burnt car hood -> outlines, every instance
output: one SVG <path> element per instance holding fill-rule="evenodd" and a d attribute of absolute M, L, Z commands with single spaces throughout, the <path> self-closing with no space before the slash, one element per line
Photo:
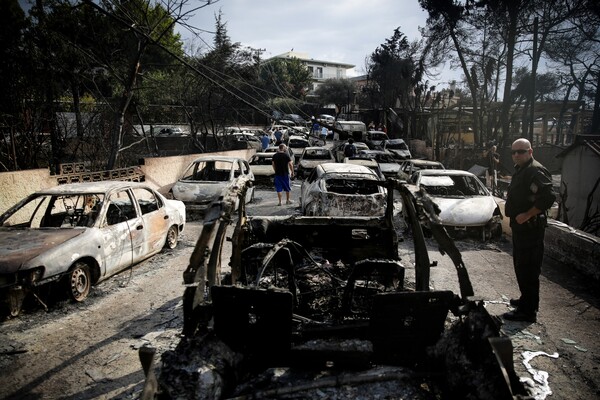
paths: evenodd
<path fill-rule="evenodd" d="M 273 169 L 272 165 L 268 164 L 270 165 L 251 165 L 251 169 L 252 173 L 256 176 L 271 176 L 275 174 L 275 172 Z"/>
<path fill-rule="evenodd" d="M 432 200 L 440 207 L 441 211 L 439 215 L 441 221 L 443 225 L 454 226 L 483 226 L 492 218 L 497 205 L 491 196 L 477 196 L 465 198 L 447 198 L 431 196 Z"/>
<path fill-rule="evenodd" d="M 300 160 L 299 165 L 303 168 L 307 169 L 311 169 L 316 167 L 321 164 L 326 163 L 335 162 L 335 160 L 331 159 L 320 159 L 316 160 Z"/>
<path fill-rule="evenodd" d="M 17 272 L 20 268 L 22 264 L 55 247 L 85 232 L 87 229 L 10 229 L 2 228 L 0 231 L 0 273 L 5 274 Z"/>
<path fill-rule="evenodd" d="M 233 184 L 229 181 L 177 181 L 172 189 L 175 199 L 185 202 L 200 202 L 207 201 L 219 197 L 223 192 L 226 187 L 229 187 Z"/>

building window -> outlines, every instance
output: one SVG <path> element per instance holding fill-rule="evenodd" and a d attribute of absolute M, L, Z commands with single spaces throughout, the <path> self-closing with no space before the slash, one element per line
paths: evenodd
<path fill-rule="evenodd" d="M 317 67 L 316 70 L 316 74 L 313 76 L 318 79 L 322 79 L 323 77 L 323 68 L 321 67 Z"/>

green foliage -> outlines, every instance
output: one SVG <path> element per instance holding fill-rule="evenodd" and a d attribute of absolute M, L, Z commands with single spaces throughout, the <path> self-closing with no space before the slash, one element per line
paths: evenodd
<path fill-rule="evenodd" d="M 415 49 L 409 43 L 406 37 L 398 27 L 394 31 L 393 35 L 377 48 L 371 55 L 368 67 L 370 80 L 376 83 L 379 90 L 378 92 L 373 92 L 373 95 L 379 97 L 375 101 L 385 108 L 394 107 L 398 98 L 404 106 L 408 107 L 410 95 L 414 86 L 420 81 L 422 72 L 416 67 L 416 63 L 414 59 L 415 53 Z"/>
<path fill-rule="evenodd" d="M 299 99 L 304 99 L 312 81 L 311 74 L 298 58 L 291 58 L 287 59 L 275 58 L 262 63 L 260 67 L 259 77 L 261 87 L 267 92 L 270 97 L 287 97 Z"/>
<path fill-rule="evenodd" d="M 317 88 L 315 93 L 319 98 L 320 104 L 336 104 L 340 110 L 343 105 L 349 104 L 352 101 L 357 89 L 356 85 L 353 81 L 346 79 L 328 79 Z"/>

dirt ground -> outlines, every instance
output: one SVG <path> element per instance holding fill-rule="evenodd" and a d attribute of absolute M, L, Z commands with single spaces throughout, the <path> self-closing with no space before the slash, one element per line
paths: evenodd
<path fill-rule="evenodd" d="M 3 320 L 0 325 L 0 398 L 24 399 L 126 399 L 139 397 L 145 379 L 138 356 L 140 346 L 150 345 L 158 349 L 159 354 L 177 344 L 182 326 L 182 275 L 201 229 L 201 222 L 188 223 L 177 249 L 160 254 L 98 285 L 84 303 L 74 304 L 61 300 L 51 303 L 47 312 L 39 305 L 30 306 L 19 318 Z M 512 338 L 514 349 L 514 362 L 517 375 L 531 383 L 531 392 L 539 399 L 600 399 L 600 294 L 598 282 L 592 282 L 575 272 L 546 260 L 541 281 L 541 307 L 537 324 L 507 322 L 502 325 L 502 332 Z M 468 270 L 477 297 L 484 299 L 490 314 L 499 316 L 508 309 L 508 300 L 518 294 L 512 266 L 510 239 L 503 238 L 488 244 L 466 239 L 457 242 Z M 440 254 L 433 242 L 429 242 L 431 260 L 439 263 L 431 272 L 431 287 L 437 289 L 450 289 L 459 294 L 455 270 L 449 258 Z M 250 215 L 285 214 L 295 212 L 294 206 L 277 207 L 275 192 L 258 190 L 253 204 L 247 209 Z M 407 278 L 413 271 L 414 253 L 408 236 L 399 249 L 403 265 L 407 268 Z M 298 187 L 296 182 L 293 193 L 297 204 Z"/>

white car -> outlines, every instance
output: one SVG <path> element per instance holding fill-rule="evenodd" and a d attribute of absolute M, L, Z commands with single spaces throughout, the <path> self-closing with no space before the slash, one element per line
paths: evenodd
<path fill-rule="evenodd" d="M 499 236 L 502 231 L 501 225 L 502 215 L 499 207 L 490 192 L 474 174 L 461 170 L 442 170 L 431 169 L 416 171 L 413 178 L 416 185 L 426 193 L 440 209 L 439 218 L 442 225 L 454 236 L 460 236 L 464 234 L 472 233 L 486 240 L 494 236 Z"/>
<path fill-rule="evenodd" d="M 389 138 L 385 132 L 381 131 L 368 131 L 366 134 L 366 139 L 365 141 L 369 147 L 369 148 L 374 150 L 383 149 L 384 144 Z"/>
<path fill-rule="evenodd" d="M 310 143 L 307 137 L 303 136 L 295 135 L 291 135 L 288 141 L 288 148 L 292 151 L 295 158 L 294 162 L 296 165 L 299 160 L 301 155 L 305 148 L 310 147 Z"/>
<path fill-rule="evenodd" d="M 383 143 L 383 150 L 391 153 L 394 158 L 398 161 L 400 160 L 404 160 L 412 158 L 410 151 L 407 145 L 403 139 L 389 139 Z"/>
<path fill-rule="evenodd" d="M 303 152 L 298 162 L 297 171 L 297 175 L 301 180 L 308 176 L 317 165 L 328 162 L 334 163 L 336 161 L 331 150 L 325 147 L 306 147 Z"/>
<path fill-rule="evenodd" d="M 254 176 L 248 162 L 242 158 L 222 156 L 205 156 L 198 158 L 191 163 L 178 181 L 172 187 L 171 192 L 174 198 L 183 202 L 187 210 L 200 212 L 205 211 L 216 200 L 228 190 L 246 185 L 247 181 L 254 182 Z M 250 202 L 254 196 L 254 187 L 249 187 L 246 193 L 245 202 Z"/>
<path fill-rule="evenodd" d="M 444 165 L 438 161 L 419 159 L 410 159 L 399 162 L 401 171 L 400 172 L 400 178 L 412 182 L 411 178 L 416 171 L 424 169 L 445 169 Z"/>
<path fill-rule="evenodd" d="M 145 184 L 119 181 L 105 181 L 62 185 L 42 190 L 30 195 L 0 216 L 0 297 L 9 304 L 10 312 L 14 316 L 19 314 L 24 298 L 31 293 L 37 297 L 39 287 L 54 282 L 61 284 L 74 301 L 81 302 L 88 296 L 91 286 L 159 252 L 164 248 L 174 249 L 177 244 L 179 235 L 185 228 L 186 211 L 183 202 L 168 199 Z"/>
<path fill-rule="evenodd" d="M 324 163 L 317 166 L 302 184 L 301 189 L 300 207 L 303 215 L 312 216 L 346 216 L 350 217 L 363 216 L 382 216 L 385 212 L 387 196 L 385 188 L 381 185 L 381 181 L 374 171 L 365 166 L 346 163 Z"/>

